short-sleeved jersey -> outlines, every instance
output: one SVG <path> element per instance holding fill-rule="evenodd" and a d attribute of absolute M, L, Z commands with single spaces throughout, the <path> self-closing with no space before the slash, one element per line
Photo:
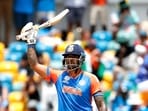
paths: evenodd
<path fill-rule="evenodd" d="M 56 86 L 58 97 L 58 110 L 61 111 L 92 111 L 91 100 L 92 100 L 92 96 L 99 92 L 101 93 L 100 85 L 99 81 L 96 77 L 95 75 L 84 72 L 83 72 L 80 74 L 75 78 L 71 78 L 68 73 L 67 71 L 64 71 L 60 74 L 53 73 L 51 70 L 49 76 L 48 74 L 46 80 L 50 80 L 54 82 Z"/>

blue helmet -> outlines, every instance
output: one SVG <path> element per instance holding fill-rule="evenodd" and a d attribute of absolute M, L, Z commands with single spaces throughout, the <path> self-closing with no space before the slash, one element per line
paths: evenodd
<path fill-rule="evenodd" d="M 68 70 L 72 70 L 80 68 L 83 63 L 85 59 L 85 55 L 84 51 L 80 45 L 76 44 L 71 44 L 67 46 L 65 50 L 64 54 L 61 54 L 64 56 L 63 63 L 64 68 Z M 74 62 L 71 62 L 72 61 Z"/>
<path fill-rule="evenodd" d="M 65 51 L 63 55 L 62 53 L 63 56 L 72 55 L 85 56 L 85 55 L 84 51 L 80 45 L 76 44 L 71 44 L 67 46 Z"/>

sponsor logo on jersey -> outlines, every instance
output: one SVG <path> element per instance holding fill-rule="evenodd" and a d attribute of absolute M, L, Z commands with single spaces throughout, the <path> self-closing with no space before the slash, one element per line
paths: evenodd
<path fill-rule="evenodd" d="M 67 93 L 77 95 L 82 96 L 82 94 L 81 90 L 70 86 L 63 86 L 62 91 L 64 92 L 62 93 Z"/>

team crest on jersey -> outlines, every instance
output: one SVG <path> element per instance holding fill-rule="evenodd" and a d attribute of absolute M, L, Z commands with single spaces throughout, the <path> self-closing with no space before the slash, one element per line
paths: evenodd
<path fill-rule="evenodd" d="M 67 50 L 68 52 L 72 52 L 74 49 L 74 45 L 70 45 Z"/>
<path fill-rule="evenodd" d="M 87 83 L 83 80 L 80 80 L 79 83 L 79 85 L 83 86 Z"/>

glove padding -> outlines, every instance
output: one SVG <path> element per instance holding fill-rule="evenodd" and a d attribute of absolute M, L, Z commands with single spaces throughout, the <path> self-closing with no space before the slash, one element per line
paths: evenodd
<path fill-rule="evenodd" d="M 22 27 L 21 34 L 19 35 L 19 39 L 20 39 L 28 43 L 29 44 L 35 44 L 36 42 L 36 38 L 38 30 L 37 25 L 35 26 L 34 27 L 32 22 L 27 23 L 23 28 Z"/>

